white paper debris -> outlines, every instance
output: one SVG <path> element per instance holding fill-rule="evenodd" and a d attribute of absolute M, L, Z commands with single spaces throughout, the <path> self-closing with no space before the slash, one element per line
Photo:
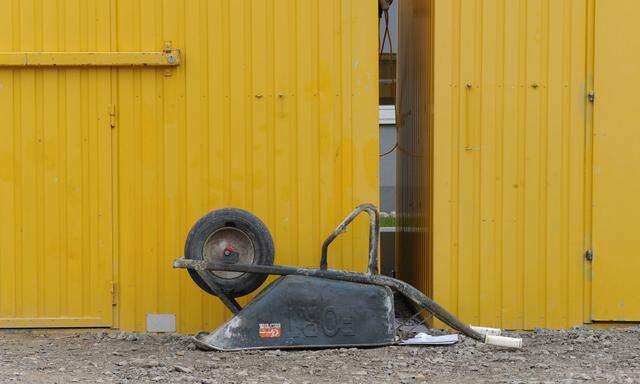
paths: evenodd
<path fill-rule="evenodd" d="M 449 345 L 457 343 L 459 339 L 457 334 L 452 334 L 440 336 L 432 336 L 425 333 L 418 333 L 415 337 L 400 341 L 400 345 Z"/>

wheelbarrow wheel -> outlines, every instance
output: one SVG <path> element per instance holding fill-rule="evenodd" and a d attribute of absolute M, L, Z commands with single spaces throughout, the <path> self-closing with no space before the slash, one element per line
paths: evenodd
<path fill-rule="evenodd" d="M 189 259 L 234 264 L 274 265 L 274 245 L 272 237 L 264 223 L 256 216 L 244 210 L 235 208 L 226 208 L 210 212 L 197 221 L 190 231 L 185 244 L 185 258 Z M 204 271 L 211 278 L 225 294 L 232 297 L 244 296 L 256 290 L 266 279 L 267 275 L 261 274 L 225 271 Z M 216 295 L 196 271 L 189 270 L 190 276 L 198 286 L 210 294 Z"/>

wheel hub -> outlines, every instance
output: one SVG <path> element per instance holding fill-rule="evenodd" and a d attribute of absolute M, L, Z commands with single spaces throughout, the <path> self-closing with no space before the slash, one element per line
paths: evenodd
<path fill-rule="evenodd" d="M 253 243 L 248 235 L 240 229 L 232 227 L 224 227 L 212 233 L 206 241 L 203 248 L 203 256 L 205 260 L 233 264 L 242 263 L 253 264 L 255 257 L 255 248 Z M 241 272 L 216 271 L 211 272 L 220 278 L 229 279 L 238 278 L 246 273 Z"/>

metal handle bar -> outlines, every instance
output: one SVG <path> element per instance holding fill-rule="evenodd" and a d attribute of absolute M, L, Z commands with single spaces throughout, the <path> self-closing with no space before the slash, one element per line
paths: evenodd
<path fill-rule="evenodd" d="M 336 228 L 322 244 L 322 255 L 320 265 L 320 270 L 327 270 L 327 255 L 329 245 L 342 233 L 346 232 L 348 225 L 361 213 L 366 211 L 369 216 L 370 223 L 369 226 L 369 250 L 368 273 L 371 274 L 377 274 L 378 270 L 377 259 L 379 239 L 379 212 L 377 207 L 372 204 L 363 204 L 356 207 Z"/>
<path fill-rule="evenodd" d="M 272 265 L 254 265 L 217 263 L 204 260 L 187 260 L 182 258 L 174 261 L 174 268 L 186 268 L 198 271 L 204 270 L 227 271 L 268 274 L 273 275 L 293 275 L 308 276 L 359 283 L 370 284 L 389 287 L 399 292 L 413 302 L 420 308 L 423 308 L 449 326 L 472 338 L 481 342 L 486 342 L 486 337 L 468 326 L 418 290 L 407 283 L 387 276 L 376 274 L 368 274 L 338 270 L 324 270 L 285 266 Z"/>

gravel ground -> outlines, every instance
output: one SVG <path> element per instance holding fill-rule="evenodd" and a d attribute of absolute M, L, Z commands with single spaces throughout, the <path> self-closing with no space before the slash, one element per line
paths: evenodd
<path fill-rule="evenodd" d="M 303 351 L 256 351 L 225 353 L 196 351 L 188 336 L 114 333 L 68 333 L 0 332 L 0 382 L 51 383 L 89 382 L 94 383 L 182 382 L 203 383 L 415 383 L 429 382 L 444 383 L 490 382 L 513 383 L 546 382 L 640 382 L 640 328 L 600 330 L 578 328 L 568 331 L 541 330 L 521 334 L 526 345 L 522 350 L 512 351 L 479 344 L 467 338 L 454 346 L 430 347 L 397 347 Z"/>

